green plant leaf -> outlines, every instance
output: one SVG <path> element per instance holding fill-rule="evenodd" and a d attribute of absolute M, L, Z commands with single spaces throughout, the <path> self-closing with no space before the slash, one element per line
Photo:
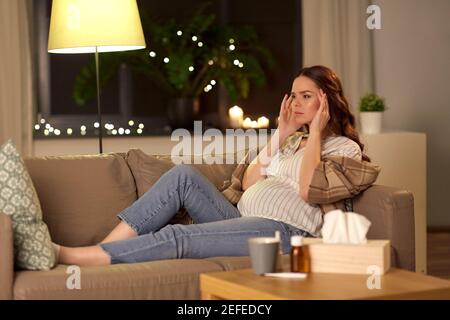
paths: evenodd
<path fill-rule="evenodd" d="M 278 66 L 270 50 L 261 42 L 255 29 L 250 26 L 238 26 L 222 25 L 217 23 L 215 14 L 209 12 L 211 8 L 211 2 L 203 2 L 186 21 L 177 21 L 173 19 L 163 20 L 145 11 L 140 12 L 143 29 L 148 47 L 144 50 L 121 52 L 110 57 L 105 54 L 101 54 L 101 86 L 105 85 L 116 73 L 120 64 L 125 63 L 131 68 L 132 72 L 142 74 L 169 96 L 176 97 L 197 97 L 204 94 L 204 87 L 212 80 L 223 84 L 231 100 L 235 101 L 240 98 L 247 98 L 253 87 L 261 87 L 267 84 L 267 70 Z M 78 104 L 84 104 L 95 96 L 95 65 L 91 62 L 80 70 L 75 81 L 73 95 Z M 233 63 L 237 59 L 245 66 L 241 69 Z M 166 57 L 170 59 L 169 64 L 162 61 Z M 197 41 L 192 40 L 193 35 L 198 37 Z M 189 71 L 190 66 L 194 66 L 194 71 Z M 182 31 L 182 35 L 177 34 L 178 29 Z M 229 49 L 234 44 L 234 50 Z M 155 56 L 149 56 L 150 51 Z M 199 46 L 200 41 L 203 45 Z"/>
<path fill-rule="evenodd" d="M 367 94 L 360 98 L 359 109 L 362 112 L 382 112 L 386 110 L 384 99 L 380 97 L 374 93 L 367 93 Z"/>

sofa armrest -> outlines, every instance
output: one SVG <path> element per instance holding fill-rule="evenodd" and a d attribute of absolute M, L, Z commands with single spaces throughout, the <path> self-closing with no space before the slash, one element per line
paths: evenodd
<path fill-rule="evenodd" d="M 12 299 L 13 295 L 14 261 L 13 238 L 12 223 L 10 217 L 0 211 L 0 300 Z"/>
<path fill-rule="evenodd" d="M 367 239 L 386 239 L 390 240 L 392 249 L 391 262 L 393 266 L 404 269 L 415 271 L 415 237 L 414 214 L 414 201 L 413 194 L 409 191 L 393 187 L 378 185 L 373 185 L 362 193 L 353 199 L 353 208 L 354 212 L 359 213 L 367 217 L 372 223 L 367 235 Z"/>

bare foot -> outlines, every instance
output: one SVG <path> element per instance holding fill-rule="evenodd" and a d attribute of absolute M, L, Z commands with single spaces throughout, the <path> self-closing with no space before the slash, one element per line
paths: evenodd
<path fill-rule="evenodd" d="M 62 264 L 70 265 L 89 266 L 95 266 L 108 265 L 112 263 L 110 257 L 100 246 L 96 245 L 97 246 L 80 247 L 72 248 L 68 247 L 60 246 L 58 258 L 58 262 Z"/>

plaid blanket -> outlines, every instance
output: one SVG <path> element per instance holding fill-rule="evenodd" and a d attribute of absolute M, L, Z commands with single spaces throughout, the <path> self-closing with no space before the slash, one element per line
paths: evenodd
<path fill-rule="evenodd" d="M 325 156 L 321 161 L 316 168 L 309 188 L 308 197 L 310 203 L 318 204 L 324 213 L 337 209 L 345 211 L 352 211 L 351 202 L 351 198 L 355 196 L 373 184 L 376 180 L 378 175 L 381 170 L 380 166 L 374 164 L 370 162 L 357 160 L 348 157 L 340 156 Z M 223 185 L 220 189 L 222 193 L 232 204 L 237 204 L 243 193 L 242 186 L 242 181 L 245 171 L 250 163 L 257 155 L 256 150 L 251 150 L 246 153 L 243 159 L 234 170 L 230 179 L 225 181 Z M 286 141 L 280 148 L 280 153 L 292 149 L 296 139 L 291 139 Z"/>

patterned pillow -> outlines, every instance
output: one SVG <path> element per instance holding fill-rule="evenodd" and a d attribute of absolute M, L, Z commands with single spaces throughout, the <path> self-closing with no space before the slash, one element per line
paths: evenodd
<path fill-rule="evenodd" d="M 20 268 L 32 270 L 50 270 L 56 263 L 55 255 L 47 225 L 42 220 L 42 212 L 38 197 L 30 177 L 22 159 L 11 140 L 8 140 L 4 145 L 0 147 L 0 211 L 11 217 L 13 227 L 14 241 L 15 265 Z"/>

